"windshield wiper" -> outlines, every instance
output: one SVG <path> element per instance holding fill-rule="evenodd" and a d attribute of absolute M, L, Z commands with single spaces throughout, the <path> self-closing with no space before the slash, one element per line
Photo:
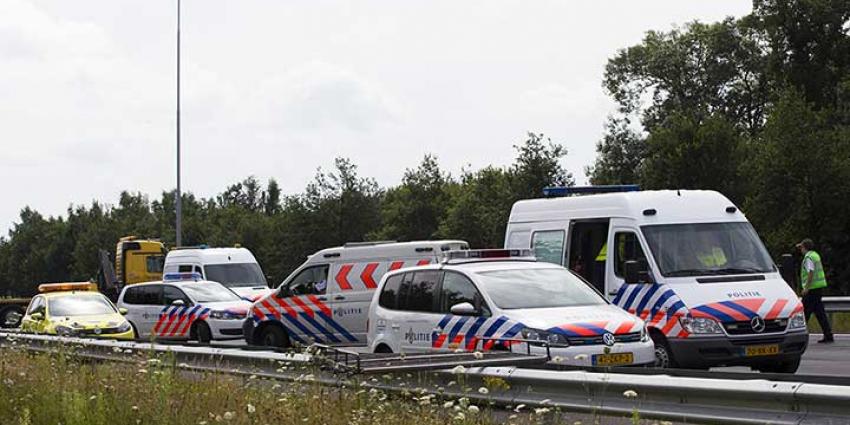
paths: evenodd
<path fill-rule="evenodd" d="M 725 268 L 714 270 L 719 274 L 736 274 L 757 273 L 763 273 L 765 272 L 757 268 L 749 267 L 740 267 L 736 268 Z"/>
<path fill-rule="evenodd" d="M 679 269 L 681 270 L 676 270 L 668 272 L 664 275 L 671 277 L 690 276 L 710 275 L 717 274 L 716 270 L 706 269 Z"/>

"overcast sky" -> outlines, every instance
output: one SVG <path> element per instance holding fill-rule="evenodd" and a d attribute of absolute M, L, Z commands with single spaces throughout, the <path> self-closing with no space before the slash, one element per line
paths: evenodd
<path fill-rule="evenodd" d="M 522 141 L 527 131 L 543 132 L 570 150 L 564 165 L 584 183 L 584 167 L 593 161 L 606 116 L 615 108 L 600 86 L 604 65 L 617 49 L 638 43 L 647 29 L 665 30 L 691 20 L 713 21 L 750 12 L 749 0 L 555 1 L 454 1 L 183 0 L 183 121 L 184 189 L 206 198 L 251 174 L 263 181 L 274 176 L 287 194 L 301 191 L 319 166 L 329 168 L 335 155 L 348 157 L 383 186 L 397 185 L 405 169 L 415 167 L 427 152 L 438 156 L 442 167 L 457 175 L 464 166 L 508 165 L 514 157 L 513 145 Z M 63 214 L 70 204 L 88 204 L 93 200 L 115 204 L 121 190 L 141 191 L 155 197 L 174 186 L 175 68 L 175 0 L 0 0 L 0 234 L 5 234 L 26 204 L 48 215 Z"/>

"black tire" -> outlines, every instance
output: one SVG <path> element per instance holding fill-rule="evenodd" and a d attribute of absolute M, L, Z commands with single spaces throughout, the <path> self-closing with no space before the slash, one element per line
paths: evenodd
<path fill-rule="evenodd" d="M 650 335 L 655 345 L 655 354 L 656 358 L 655 367 L 660 368 L 677 368 L 679 366 L 675 359 L 673 354 L 665 337 L 659 333 L 652 331 Z"/>
<path fill-rule="evenodd" d="M 290 348 L 290 341 L 288 335 L 284 329 L 279 326 L 271 325 L 262 329 L 257 342 L 262 346 L 278 348 Z"/>
<path fill-rule="evenodd" d="M 796 358 L 796 359 L 777 362 L 767 364 L 763 364 L 756 367 L 757 370 L 764 373 L 775 373 L 794 374 L 798 369 L 800 365 L 801 359 L 800 357 Z"/>
<path fill-rule="evenodd" d="M 134 341 L 138 341 L 139 339 L 139 333 L 134 323 L 128 321 L 130 324 L 133 334 L 133 339 Z"/>
<path fill-rule="evenodd" d="M 393 352 L 391 348 L 385 344 L 381 344 L 376 347 L 376 348 L 374 352 L 377 353 L 388 354 Z"/>
<path fill-rule="evenodd" d="M 203 343 L 208 343 L 212 341 L 212 333 L 209 325 L 202 321 L 195 324 L 195 338 L 198 342 Z"/>
<path fill-rule="evenodd" d="M 0 328 L 15 328 L 20 327 L 21 321 L 25 313 L 23 308 L 19 306 L 9 306 L 0 311 Z M 17 314 L 18 316 L 17 320 L 12 320 L 11 317 L 13 314 Z"/>

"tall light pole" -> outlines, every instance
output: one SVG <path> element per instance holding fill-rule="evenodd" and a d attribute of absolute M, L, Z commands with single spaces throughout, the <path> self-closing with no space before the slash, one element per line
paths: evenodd
<path fill-rule="evenodd" d="M 175 197 L 175 208 L 176 216 L 175 227 L 176 235 L 175 246 L 182 246 L 182 203 L 181 180 L 181 136 L 180 97 L 180 22 L 181 0 L 177 0 L 177 5 L 176 62 L 176 181 L 177 185 Z"/>

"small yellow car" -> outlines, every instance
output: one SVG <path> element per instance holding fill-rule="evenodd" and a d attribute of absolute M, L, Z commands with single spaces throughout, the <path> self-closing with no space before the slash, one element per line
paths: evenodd
<path fill-rule="evenodd" d="M 80 337 L 88 337 L 130 340 L 135 339 L 135 333 L 131 325 L 123 316 L 126 312 L 120 310 L 105 296 L 97 291 L 96 284 L 88 282 L 43 284 L 39 286 L 39 294 L 32 298 L 21 323 L 21 332 L 28 333 Z"/>

